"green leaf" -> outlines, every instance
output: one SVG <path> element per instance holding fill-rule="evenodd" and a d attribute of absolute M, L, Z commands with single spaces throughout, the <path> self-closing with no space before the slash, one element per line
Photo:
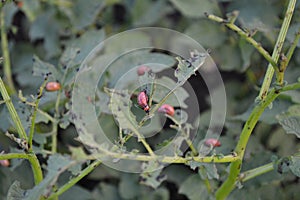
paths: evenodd
<path fill-rule="evenodd" d="M 80 49 L 79 48 L 69 47 L 63 52 L 63 53 L 61 57 L 60 58 L 59 62 L 63 69 L 66 70 L 73 66 L 78 64 L 78 63 L 74 61 L 74 60 L 79 53 L 80 53 Z"/>
<path fill-rule="evenodd" d="M 280 116 L 283 118 L 279 119 L 280 126 L 281 125 L 284 129 L 285 131 L 290 134 L 295 134 L 299 139 L 300 137 L 300 116 L 292 116 L 282 117 L 282 115 Z"/>
<path fill-rule="evenodd" d="M 69 149 L 71 151 L 72 159 L 77 160 L 83 160 L 87 158 L 87 154 L 85 153 L 83 148 L 81 147 L 74 147 L 70 146 Z"/>
<path fill-rule="evenodd" d="M 279 115 L 277 115 L 277 118 L 280 124 L 287 133 L 294 134 L 299 138 L 300 138 L 300 105 L 296 105 L 289 107 L 288 111 Z"/>
<path fill-rule="evenodd" d="M 238 43 L 234 42 L 233 43 L 227 42 L 220 46 L 220 48 L 214 53 L 213 51 L 212 57 L 214 58 L 215 62 L 219 63 L 221 69 L 227 71 L 235 70 L 240 71 L 244 70 L 243 69 L 242 56 L 240 51 L 239 50 Z"/>
<path fill-rule="evenodd" d="M 194 75 L 197 70 L 203 65 L 207 56 L 207 53 L 199 53 L 199 52 L 195 50 L 190 53 L 191 54 L 191 58 L 188 60 L 184 60 L 179 57 L 177 57 L 178 63 L 179 61 L 177 68 L 174 73 L 175 77 L 178 79 L 178 83 L 181 84 L 182 84 L 189 78 L 193 75 Z"/>
<path fill-rule="evenodd" d="M 96 45 L 103 41 L 105 38 L 105 33 L 103 29 L 99 29 L 101 30 L 89 30 L 83 33 L 80 37 L 76 38 L 73 39 L 67 42 L 67 48 L 79 49 L 81 51 L 80 52 L 76 57 L 74 61 L 76 63 L 80 63 L 91 51 L 95 46 Z"/>
<path fill-rule="evenodd" d="M 291 161 L 289 166 L 293 174 L 299 177 L 300 177 L 300 156 L 291 156 Z"/>
<path fill-rule="evenodd" d="M 136 133 L 138 129 L 138 125 L 136 119 L 135 121 L 135 117 L 131 111 L 131 109 L 132 103 L 130 99 L 130 94 L 129 96 L 128 91 L 118 91 L 111 89 L 106 89 L 106 91 L 110 96 L 111 97 L 110 101 L 109 106 L 115 118 L 118 122 L 121 129 L 128 129 Z"/>
<path fill-rule="evenodd" d="M 26 197 L 26 191 L 22 189 L 19 181 L 15 181 L 10 187 L 8 191 L 7 200 L 24 200 Z"/>
<path fill-rule="evenodd" d="M 60 26 L 55 18 L 55 10 L 52 8 L 50 8 L 47 10 L 34 21 L 30 29 L 29 34 L 31 41 L 34 41 L 40 39 L 44 39 L 44 47 L 46 51 L 47 55 L 47 58 L 50 58 L 59 55 L 61 51 L 59 37 L 59 32 Z"/>
<path fill-rule="evenodd" d="M 219 175 L 215 164 L 211 163 L 203 163 L 199 166 L 203 166 L 204 168 L 203 172 L 204 171 L 206 175 L 207 176 L 202 176 L 202 178 L 206 178 L 207 177 L 209 179 L 217 179 L 217 180 L 219 179 Z M 198 170 L 201 172 L 201 169 Z M 201 173 L 200 174 L 201 176 Z"/>
<path fill-rule="evenodd" d="M 26 0 L 21 1 L 23 2 L 22 10 L 25 14 L 27 18 L 28 18 L 30 22 L 33 22 L 37 17 L 38 16 L 40 15 L 41 11 L 41 3 L 38 1 Z"/>
<path fill-rule="evenodd" d="M 3 12 L 4 12 L 5 28 L 7 30 L 11 27 L 13 22 L 13 18 L 17 12 L 18 10 L 17 6 L 12 2 L 6 2 L 4 7 L 3 5 L 2 13 Z"/>
<path fill-rule="evenodd" d="M 142 164 L 142 168 L 143 172 L 140 174 L 141 178 L 141 184 L 143 184 L 151 187 L 155 189 L 160 186 L 160 185 L 163 181 L 167 179 L 167 177 L 166 175 L 162 175 L 161 173 L 163 169 L 163 165 L 158 162 L 154 161 L 155 162 L 149 161 L 151 162 L 144 163 Z"/>
<path fill-rule="evenodd" d="M 156 102 L 158 102 L 165 97 L 168 92 L 169 94 L 169 91 L 173 89 L 173 88 L 176 84 L 177 83 L 170 78 L 165 76 L 162 77 L 156 80 L 156 87 L 154 92 L 153 99 Z M 189 96 L 189 95 L 185 89 L 181 87 L 180 87 L 174 92 L 173 92 L 165 102 L 165 103 L 174 106 L 172 107 L 176 107 L 187 108 L 188 107 L 186 103 L 184 102 Z"/>
<path fill-rule="evenodd" d="M 62 118 L 60 118 L 59 123 L 59 127 L 63 129 L 66 129 L 70 124 L 71 114 L 72 113 L 68 112 L 63 114 Z"/>
<path fill-rule="evenodd" d="M 292 23 L 288 30 L 287 35 L 287 40 L 291 43 L 294 41 L 296 33 L 298 32 L 300 27 L 300 23 L 294 23 L 293 25 Z M 297 47 L 300 47 L 300 42 L 298 42 Z"/>
<path fill-rule="evenodd" d="M 136 88 L 141 86 L 139 81 L 139 77 L 137 73 L 138 66 L 145 65 L 149 67 L 153 73 L 157 73 L 171 67 L 175 64 L 175 59 L 171 56 L 160 53 L 152 53 L 147 50 L 140 50 L 138 51 L 132 51 L 123 56 L 119 57 L 113 58 L 114 62 L 109 65 L 108 71 L 110 76 L 111 76 L 109 80 L 109 84 L 118 88 L 118 89 L 122 89 L 135 90 Z M 107 66 L 102 66 L 105 67 Z"/>
<path fill-rule="evenodd" d="M 255 49 L 255 48 L 244 39 L 240 38 L 239 43 L 239 47 L 241 51 L 241 54 L 243 63 L 242 67 L 242 71 L 244 71 L 250 66 L 251 62 L 251 57 Z"/>
<path fill-rule="evenodd" d="M 57 180 L 59 176 L 62 172 L 66 170 L 71 163 L 72 162 L 69 157 L 65 157 L 61 155 L 57 154 L 53 154 L 55 155 L 51 155 L 47 162 L 47 174 L 41 183 L 37 185 L 33 188 L 29 190 L 25 190 L 21 189 L 20 184 L 19 182 L 15 182 L 10 188 L 8 195 L 8 197 L 9 195 L 11 200 L 19 199 L 26 200 L 39 199 L 42 195 L 46 195 L 49 194 L 51 187 L 49 188 L 53 182 L 53 181 Z"/>
<path fill-rule="evenodd" d="M 213 0 L 212 1 L 208 1 L 188 0 L 184 0 L 186 1 L 178 0 L 170 0 L 181 13 L 187 17 L 197 18 L 201 17 L 205 17 L 204 12 L 211 13 L 218 15 L 220 15 L 221 14 L 217 1 Z"/>
<path fill-rule="evenodd" d="M 261 31 L 271 31 L 274 26 L 277 25 L 278 21 L 278 17 L 281 13 L 282 7 L 276 6 L 275 2 L 272 3 L 267 0 L 257 0 L 249 1 L 245 0 L 242 0 L 238 1 L 234 1 L 229 5 L 228 12 L 231 12 L 235 10 L 239 10 L 239 14 L 238 19 L 242 25 L 246 28 L 251 29 L 257 29 Z"/>
<path fill-rule="evenodd" d="M 75 185 L 69 189 L 60 196 L 59 195 L 59 199 L 63 199 L 68 200 L 68 199 L 77 200 L 89 200 L 93 199 L 92 196 L 91 192 L 90 192 L 82 187 Z"/>
<path fill-rule="evenodd" d="M 139 176 L 137 174 L 123 173 L 121 175 L 121 180 L 119 184 L 119 192 L 121 197 L 125 199 L 133 199 L 139 197 L 141 192 L 140 189 L 141 189 L 138 180 L 139 180 Z"/>
<path fill-rule="evenodd" d="M 119 196 L 118 189 L 114 185 L 102 182 L 101 182 L 94 192 L 93 191 L 93 195 L 94 199 L 100 199 L 107 200 L 105 199 L 121 200 L 121 197 Z"/>
<path fill-rule="evenodd" d="M 133 5 L 128 3 L 130 5 L 127 5 L 128 9 L 131 9 L 132 16 L 133 20 L 133 24 L 138 27 L 145 26 L 153 25 L 155 23 L 165 15 L 169 12 L 172 11 L 170 5 L 168 5 L 166 0 L 162 0 L 153 2 L 147 1 L 142 1 L 136 0 L 138 1 L 134 1 Z"/>
<path fill-rule="evenodd" d="M 102 0 L 88 0 L 84 1 L 78 0 L 73 0 L 72 2 L 72 6 L 68 7 L 59 7 L 62 11 L 62 12 L 66 14 L 71 22 L 72 26 L 76 31 L 81 30 L 86 27 L 92 24 L 101 10 L 105 5 L 105 2 Z"/>
<path fill-rule="evenodd" d="M 260 121 L 262 121 L 266 123 L 271 124 L 277 123 L 276 115 L 279 114 L 288 109 L 288 107 L 292 104 L 288 101 L 280 100 L 276 100 L 272 102 L 272 108 L 266 108 L 260 119 Z M 251 106 L 250 106 L 248 110 L 242 114 L 234 117 L 231 119 L 246 121 L 248 118 L 255 104 L 255 103 Z"/>
<path fill-rule="evenodd" d="M 42 76 L 44 79 L 47 74 L 55 81 L 60 79 L 59 72 L 57 70 L 55 66 L 49 63 L 44 62 L 41 60 L 40 60 L 38 56 L 34 55 L 33 58 L 33 75 L 36 76 Z"/>
<path fill-rule="evenodd" d="M 186 195 L 190 200 L 199 200 L 200 195 L 201 197 L 201 199 L 209 199 L 209 195 L 207 191 L 206 187 L 201 178 L 198 174 L 196 174 L 188 177 L 181 185 L 179 189 L 179 193 L 182 194 Z"/>
<path fill-rule="evenodd" d="M 122 52 L 123 53 L 127 51 L 125 50 L 130 50 L 143 47 L 151 47 L 151 41 L 149 36 L 141 32 L 131 32 L 130 34 L 128 33 L 122 33 L 114 36 L 113 39 L 114 40 L 108 40 L 107 43 L 108 45 L 104 46 L 107 48 L 105 50 L 107 54 L 114 53 L 118 54 L 118 53 Z"/>
<path fill-rule="evenodd" d="M 202 20 L 198 20 L 194 23 L 185 30 L 185 34 L 186 34 L 191 37 L 197 41 L 206 48 L 214 48 L 214 49 L 224 44 L 228 36 L 227 35 L 225 31 L 226 29 L 218 24 L 214 23 L 206 19 L 200 19 Z"/>
<path fill-rule="evenodd" d="M 42 122 L 47 124 L 49 122 L 49 118 L 48 118 L 44 115 L 42 114 L 38 111 L 36 115 L 36 118 L 35 122 L 36 124 Z"/>
<path fill-rule="evenodd" d="M 143 196 L 142 194 L 139 198 L 142 200 L 158 200 L 156 199 L 163 200 L 169 200 L 170 198 L 169 190 L 168 190 L 164 188 L 159 188 L 151 192 L 150 193 L 146 191 L 147 192 L 143 192 Z"/>
<path fill-rule="evenodd" d="M 285 96 L 285 95 L 290 97 L 292 102 L 299 104 L 300 104 L 300 92 L 296 90 L 291 90 L 289 91 L 283 92 L 282 95 Z"/>

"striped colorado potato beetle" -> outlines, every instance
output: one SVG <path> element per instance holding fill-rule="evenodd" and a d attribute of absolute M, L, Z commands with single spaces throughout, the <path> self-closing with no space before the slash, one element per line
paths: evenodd
<path fill-rule="evenodd" d="M 205 144 L 205 145 L 215 147 L 220 147 L 221 145 L 220 141 L 216 139 L 212 138 L 208 138 L 210 139 L 206 139 Z"/>
<path fill-rule="evenodd" d="M 174 107 L 168 104 L 163 104 L 158 110 L 158 112 L 164 113 L 170 115 L 170 116 L 174 116 L 175 112 Z"/>
<path fill-rule="evenodd" d="M 45 87 L 47 91 L 52 92 L 53 91 L 57 91 L 61 89 L 61 84 L 58 82 L 48 82 Z"/>
<path fill-rule="evenodd" d="M 146 91 L 143 91 L 139 93 L 137 99 L 137 101 L 140 107 L 144 109 L 143 110 L 147 113 L 148 113 L 150 108 L 148 104 L 148 97 L 146 93 L 144 92 Z"/>

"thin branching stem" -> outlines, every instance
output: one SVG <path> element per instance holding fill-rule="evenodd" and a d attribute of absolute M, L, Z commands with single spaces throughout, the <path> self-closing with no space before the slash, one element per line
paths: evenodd
<path fill-rule="evenodd" d="M 26 139 L 27 141 L 27 136 L 23 126 L 19 117 L 14 106 L 10 97 L 5 87 L 4 82 L 3 83 L 1 76 L 0 78 L 0 91 L 2 95 L 3 99 L 5 102 L 11 117 L 16 127 L 18 134 L 21 139 Z"/>
<path fill-rule="evenodd" d="M 263 165 L 258 167 L 244 172 L 239 175 L 238 181 L 243 182 L 245 182 L 256 177 L 266 173 L 270 172 L 274 170 L 274 163 L 269 163 L 265 165 Z"/>
<path fill-rule="evenodd" d="M 5 80 L 8 85 L 8 93 L 11 94 L 15 94 L 16 92 L 15 87 L 13 81 L 11 69 L 10 54 L 9 56 L 8 41 L 6 31 L 4 15 L 4 8 L 0 8 L 0 22 L 1 40 L 1 45 L 3 57 L 3 67 Z"/>
<path fill-rule="evenodd" d="M 26 159 L 30 162 L 33 173 L 34 179 L 36 185 L 42 181 L 43 180 L 43 176 L 42 172 L 41 167 L 37 158 L 35 154 L 27 153 L 9 153 L 7 154 L 0 154 L 0 160 L 11 159 Z"/>
<path fill-rule="evenodd" d="M 237 26 L 230 21 L 227 20 L 211 14 L 207 14 L 207 18 L 213 21 L 215 21 L 223 24 L 230 29 L 234 31 L 258 50 L 258 51 L 271 65 L 274 69 L 278 69 L 278 67 L 275 60 L 270 56 L 269 52 L 268 52 L 263 48 L 261 44 L 256 41 L 256 40 L 252 38 L 251 34 L 247 33 Z"/>
<path fill-rule="evenodd" d="M 32 152 L 32 147 L 33 139 L 35 128 L 35 124 L 36 116 L 38 111 L 38 107 L 39 105 L 40 99 L 42 96 L 44 88 L 46 84 L 46 81 L 48 80 L 45 80 L 39 90 L 39 92 L 36 98 L 36 100 L 34 106 L 34 110 L 32 115 L 31 124 L 29 132 L 29 139 L 28 143 L 29 147 L 29 152 Z"/>
<path fill-rule="evenodd" d="M 283 22 L 273 51 L 272 58 L 275 63 L 277 63 L 281 53 L 282 49 L 286 36 L 293 14 L 296 2 L 296 0 L 290 0 L 288 6 L 286 13 L 285 12 L 285 17 Z M 268 66 L 261 89 L 259 93 L 258 99 L 261 100 L 265 99 L 269 90 L 274 73 L 274 69 L 272 66 L 273 64 L 268 60 L 270 63 Z M 278 74 L 277 71 L 276 74 Z"/>
<path fill-rule="evenodd" d="M 65 184 L 55 192 L 50 195 L 47 199 L 52 200 L 56 198 L 62 194 L 73 186 L 78 182 L 84 177 L 86 176 L 92 171 L 99 165 L 101 164 L 101 160 L 97 160 L 95 161 L 83 170 L 75 177 L 71 179 Z"/>

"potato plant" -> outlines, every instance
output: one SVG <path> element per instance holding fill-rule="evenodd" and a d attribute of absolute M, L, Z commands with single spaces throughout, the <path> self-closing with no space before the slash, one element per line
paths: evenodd
<path fill-rule="evenodd" d="M 26 0 L 10 1 L 0 2 L 1 53 L 0 102 L 0 199 L 73 199 L 291 199 L 297 199 L 300 173 L 300 116 L 299 41 L 300 35 L 298 5 L 295 0 L 283 1 L 224 1 L 136 0 L 40 1 Z"/>

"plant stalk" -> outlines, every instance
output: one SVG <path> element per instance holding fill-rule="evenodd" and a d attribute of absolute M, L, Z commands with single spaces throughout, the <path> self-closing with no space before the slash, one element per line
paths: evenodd
<path fill-rule="evenodd" d="M 287 10 L 285 14 L 285 17 L 280 30 L 275 46 L 273 52 L 272 56 L 272 60 L 276 62 L 274 63 L 277 63 L 282 50 L 282 49 L 286 36 L 293 14 L 296 2 L 296 0 L 290 0 L 288 6 Z M 265 99 L 266 97 L 271 84 L 272 79 L 274 74 L 274 70 L 272 66 L 272 64 L 271 62 L 268 66 L 261 89 L 259 93 L 258 99 L 261 100 Z"/>
<path fill-rule="evenodd" d="M 8 93 L 11 95 L 16 93 L 16 92 L 13 81 L 11 69 L 10 57 L 9 52 L 8 45 L 8 41 L 6 31 L 4 15 L 4 10 L 3 6 L 0 10 L 0 20 L 1 38 L 1 45 L 3 57 L 3 67 L 5 80 L 8 85 Z"/>
<path fill-rule="evenodd" d="M 70 180 L 65 184 L 57 191 L 47 198 L 47 199 L 52 200 L 56 198 L 69 189 L 82 179 L 82 178 L 86 176 L 99 165 L 101 164 L 101 160 L 96 160 L 82 171 L 81 172 L 78 176 L 75 177 Z"/>

